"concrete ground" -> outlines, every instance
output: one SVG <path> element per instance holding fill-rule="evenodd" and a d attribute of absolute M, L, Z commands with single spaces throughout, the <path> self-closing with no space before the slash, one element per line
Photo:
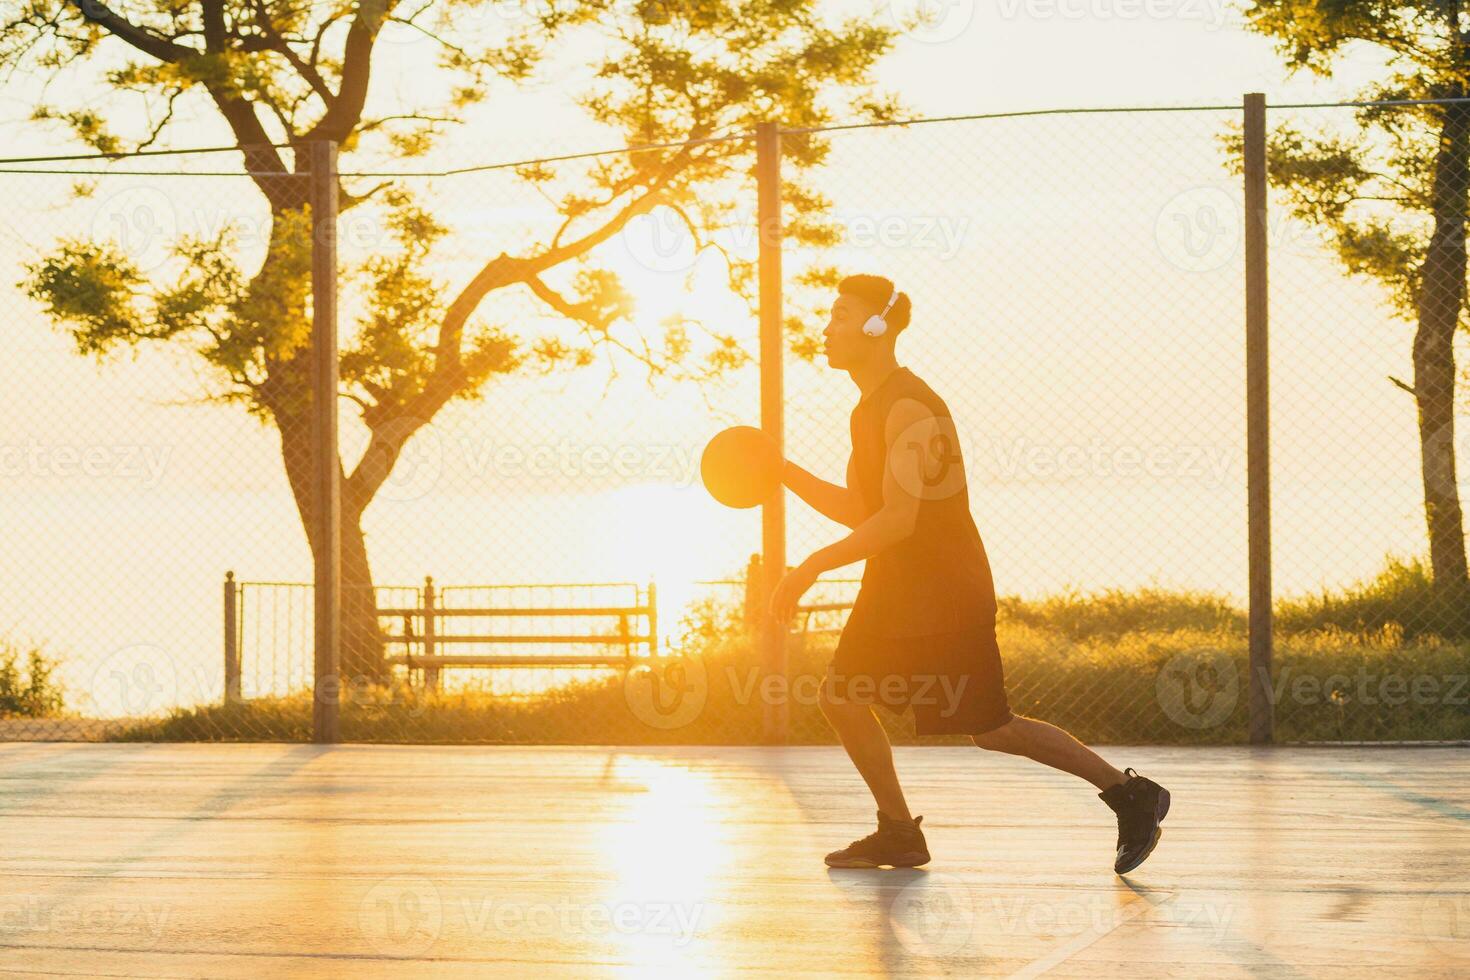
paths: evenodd
<path fill-rule="evenodd" d="M 1127 880 L 1111 874 L 1114 820 L 1085 784 L 1021 760 L 953 747 L 900 748 L 896 754 L 915 812 L 924 814 L 933 863 L 918 871 L 828 871 L 821 855 L 871 830 L 873 806 L 837 748 L 668 748 L 37 744 L 0 744 L 0 972 L 7 975 L 164 976 L 168 977 L 768 974 L 1267 977 L 1470 976 L 1470 752 L 1462 748 L 1107 748 L 1105 756 L 1160 779 L 1175 797 L 1159 850 Z"/>

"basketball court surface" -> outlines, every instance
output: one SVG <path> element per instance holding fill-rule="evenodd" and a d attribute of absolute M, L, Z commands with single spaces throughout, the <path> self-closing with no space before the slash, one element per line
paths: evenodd
<path fill-rule="evenodd" d="M 328 976 L 898 975 L 1304 977 L 1470 976 L 1470 756 L 1464 748 L 1108 748 L 1103 755 L 1164 782 L 1175 800 L 1158 851 L 1126 881 L 1111 874 L 1114 818 L 1085 784 L 1028 762 L 950 746 L 896 749 L 914 812 L 924 814 L 933 863 L 913 871 L 828 871 L 821 856 L 872 830 L 873 812 L 859 779 L 837 747 L 472 747 L 0 743 L 0 974 L 201 977 Z"/>

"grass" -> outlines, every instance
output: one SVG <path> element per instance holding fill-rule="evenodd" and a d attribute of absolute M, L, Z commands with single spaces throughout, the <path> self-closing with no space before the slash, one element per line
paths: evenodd
<path fill-rule="evenodd" d="M 1057 723 L 1089 743 L 1222 744 L 1246 740 L 1248 708 L 1247 645 L 1244 615 L 1219 596 L 1148 589 L 1129 592 L 1069 593 L 1037 601 L 1003 600 L 998 630 L 1013 710 Z M 622 744 L 759 744 L 766 701 L 786 701 L 792 743 L 830 743 L 834 739 L 816 704 L 816 690 L 836 639 L 831 637 L 795 637 L 789 648 L 790 688 L 785 697 L 763 697 L 752 641 L 732 607 L 707 602 L 683 623 L 674 647 L 684 652 L 656 676 L 649 669 L 598 672 L 582 682 L 518 701 L 474 691 L 433 695 L 404 684 L 360 692 L 342 706 L 342 736 L 349 741 Z M 1426 579 L 1417 565 L 1394 563 L 1378 579 L 1337 595 L 1286 602 L 1278 611 L 1274 688 L 1278 741 L 1470 739 L 1470 643 L 1424 629 Z M 311 700 L 303 696 L 200 707 L 131 726 L 119 737 L 155 740 L 306 740 L 310 734 Z M 910 715 L 880 712 L 897 743 L 915 742 Z"/>
<path fill-rule="evenodd" d="M 1274 611 L 1277 628 L 1288 633 L 1335 629 L 1351 632 L 1375 632 L 1398 629 L 1409 638 L 1431 635 L 1458 640 L 1470 640 L 1470 592 L 1435 588 L 1429 567 L 1421 560 L 1390 557 L 1382 571 L 1373 578 L 1334 592 L 1328 591 L 1278 602 Z"/>
<path fill-rule="evenodd" d="M 1134 633 L 1169 633 L 1181 631 L 1245 631 L 1246 613 L 1234 608 L 1227 598 L 1212 593 L 1143 588 L 1134 590 L 1109 589 L 1089 593 L 1072 590 L 1037 600 L 1003 597 L 999 600 L 999 617 L 1003 621 L 1078 641 L 1115 639 Z"/>

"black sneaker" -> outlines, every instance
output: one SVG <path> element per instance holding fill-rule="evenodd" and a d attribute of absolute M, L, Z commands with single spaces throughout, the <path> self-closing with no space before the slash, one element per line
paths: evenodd
<path fill-rule="evenodd" d="M 1132 768 L 1125 770 L 1126 781 L 1097 794 L 1116 813 L 1118 821 L 1117 851 L 1114 869 L 1116 874 L 1124 874 L 1141 865 L 1157 845 L 1162 833 L 1160 824 L 1169 810 L 1170 796 L 1168 791 L 1153 781 L 1137 774 Z"/>
<path fill-rule="evenodd" d="M 828 854 L 824 861 L 831 868 L 877 868 L 881 867 L 908 868 L 926 864 L 930 859 L 925 839 L 920 827 L 922 816 L 909 821 L 892 818 L 878 811 L 878 830 L 840 850 Z"/>

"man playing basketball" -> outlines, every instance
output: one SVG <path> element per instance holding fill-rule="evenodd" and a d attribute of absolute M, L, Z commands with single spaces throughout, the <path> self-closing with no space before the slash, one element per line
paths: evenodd
<path fill-rule="evenodd" d="M 913 867 L 930 860 L 919 818 L 910 813 L 894 769 L 890 743 L 871 705 L 913 710 L 918 735 L 966 733 L 981 748 L 1024 756 L 1089 781 L 1118 818 L 1115 872 L 1123 874 L 1139 866 L 1155 848 L 1169 803 L 1168 791 L 1130 769 L 1120 772 L 1061 728 L 1010 712 L 995 631 L 997 605 L 988 559 L 971 514 L 960 446 L 947 405 L 928 385 L 895 360 L 895 341 L 910 321 L 911 301 L 886 278 L 861 274 L 842 280 L 824 334 L 827 363 L 848 373 L 861 392 L 850 419 L 852 446 L 845 487 L 829 483 L 787 460 L 782 482 L 818 512 L 853 529 L 845 538 L 814 553 L 782 579 L 772 595 L 771 613 L 782 625 L 790 619 L 801 596 L 822 572 L 866 559 L 862 585 L 822 686 L 821 707 L 877 802 L 878 831 L 826 856 L 827 865 L 840 868 Z"/>

